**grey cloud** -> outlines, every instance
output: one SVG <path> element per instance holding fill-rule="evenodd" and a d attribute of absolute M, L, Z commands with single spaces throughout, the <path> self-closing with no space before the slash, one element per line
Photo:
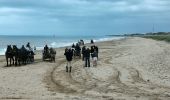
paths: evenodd
<path fill-rule="evenodd" d="M 149 31 L 148 27 L 154 22 L 164 26 L 169 24 L 165 21 L 170 20 L 170 1 L 166 0 L 0 0 L 0 26 L 3 29 L 7 29 L 3 27 L 13 27 L 17 29 L 22 26 L 27 26 L 28 29 L 22 28 L 22 32 L 27 29 L 34 30 L 34 28 L 37 32 L 41 33 L 42 31 L 38 31 L 38 29 L 43 28 L 43 31 L 48 31 L 63 32 L 70 32 L 74 33 L 84 31 L 91 33 L 95 32 L 101 32 L 105 33 L 109 32 L 123 32 L 129 31 L 130 32 L 139 30 L 140 31 Z M 36 26 L 40 26 L 36 30 L 34 27 Z M 19 26 L 12 26 L 16 24 L 17 22 Z M 135 25 L 139 25 L 142 27 L 135 27 Z M 123 31 L 121 31 L 122 27 L 125 27 Z M 8 22 L 10 24 L 5 24 Z M 67 30 L 63 30 L 66 28 Z M 3 30 L 6 31 L 8 30 Z"/>

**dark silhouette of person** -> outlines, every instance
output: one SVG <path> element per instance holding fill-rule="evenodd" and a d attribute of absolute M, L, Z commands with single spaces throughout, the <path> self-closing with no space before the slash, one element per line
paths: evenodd
<path fill-rule="evenodd" d="M 73 42 L 72 48 L 75 48 L 75 46 Z"/>
<path fill-rule="evenodd" d="M 94 42 L 92 38 L 91 40 L 91 44 L 95 43 Z"/>
<path fill-rule="evenodd" d="M 93 53 L 95 48 L 95 45 L 91 46 L 91 53 Z"/>
<path fill-rule="evenodd" d="M 75 48 L 76 54 L 81 56 L 81 52 L 80 54 L 81 50 L 81 49 L 78 43 L 77 43 Z"/>
<path fill-rule="evenodd" d="M 73 57 L 73 53 L 72 49 L 67 49 L 66 47 L 64 55 L 66 56 L 67 63 L 66 67 L 66 71 L 67 73 L 69 68 L 69 72 L 71 72 L 72 66 L 71 67 L 71 62 Z"/>
<path fill-rule="evenodd" d="M 26 46 L 30 52 L 31 50 L 32 52 L 32 49 L 29 42 L 28 42 Z"/>
<path fill-rule="evenodd" d="M 47 45 L 45 45 L 44 49 L 44 53 L 47 54 L 49 53 L 49 49 Z"/>
<path fill-rule="evenodd" d="M 28 42 L 26 46 L 26 47 L 30 48 L 30 43 Z"/>
<path fill-rule="evenodd" d="M 83 46 L 82 49 L 82 59 L 84 62 L 85 56 L 84 58 L 86 47 L 87 46 Z"/>
<path fill-rule="evenodd" d="M 31 47 L 29 41 L 26 46 L 28 49 L 27 50 L 32 54 L 30 55 L 35 55 L 35 54 L 32 48 Z"/>
<path fill-rule="evenodd" d="M 85 67 L 88 67 L 86 66 L 90 67 L 90 49 L 88 47 L 85 51 L 84 58 L 85 56 Z"/>
<path fill-rule="evenodd" d="M 97 55 L 97 59 L 98 57 L 98 52 L 99 54 L 98 47 L 99 46 L 94 46 L 95 51 L 96 49 Z"/>

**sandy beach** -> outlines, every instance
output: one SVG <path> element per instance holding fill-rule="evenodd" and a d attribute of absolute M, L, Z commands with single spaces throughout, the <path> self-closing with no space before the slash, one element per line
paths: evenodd
<path fill-rule="evenodd" d="M 84 63 L 81 59 L 73 59 L 72 64 L 73 68 L 71 73 L 66 73 L 65 70 L 66 62 L 64 54 L 64 48 L 60 48 L 56 49 L 56 62 L 54 62 L 42 61 L 42 52 L 36 52 L 35 59 L 35 63 L 14 67 L 16 66 L 6 67 L 5 57 L 0 55 L 0 100 L 10 99 L 29 100 L 94 100 L 170 100 L 170 44 L 162 41 L 157 41 L 149 39 L 134 37 L 118 40 L 94 43 L 99 47 L 99 56 L 98 65 L 93 67 L 87 68 L 83 67 Z"/>

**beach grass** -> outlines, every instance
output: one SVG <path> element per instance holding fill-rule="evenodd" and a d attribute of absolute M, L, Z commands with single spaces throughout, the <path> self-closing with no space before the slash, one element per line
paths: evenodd
<path fill-rule="evenodd" d="M 150 38 L 156 40 L 163 41 L 170 42 L 170 35 L 151 35 L 147 36 L 144 36 L 144 38 Z"/>

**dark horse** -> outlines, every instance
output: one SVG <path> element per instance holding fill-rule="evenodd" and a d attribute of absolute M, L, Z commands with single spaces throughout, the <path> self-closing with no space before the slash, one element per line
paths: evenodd
<path fill-rule="evenodd" d="M 13 52 L 13 50 L 11 46 L 12 45 L 7 45 L 7 49 L 5 53 L 6 60 L 7 62 L 7 67 L 8 65 L 8 59 L 10 59 L 10 67 L 11 65 L 11 59 L 13 62 L 14 65 L 14 60 L 13 55 L 14 57 Z"/>
<path fill-rule="evenodd" d="M 13 53 L 15 62 L 15 66 L 19 65 L 17 64 L 21 65 L 22 57 L 20 49 L 18 49 L 16 45 L 13 45 Z"/>
<path fill-rule="evenodd" d="M 33 51 L 28 51 L 23 45 L 21 49 L 18 49 L 16 45 L 13 45 L 13 49 L 12 52 L 15 63 L 15 66 L 19 65 L 20 66 L 22 64 L 27 64 L 28 62 L 31 63 L 29 62 L 34 62 L 34 55 Z"/>
<path fill-rule="evenodd" d="M 18 58 L 19 56 L 19 61 L 20 61 L 24 64 L 25 64 L 29 63 L 34 62 L 34 55 L 33 51 L 31 51 L 27 50 L 23 45 L 22 47 L 19 51 L 18 54 L 19 52 Z"/>

